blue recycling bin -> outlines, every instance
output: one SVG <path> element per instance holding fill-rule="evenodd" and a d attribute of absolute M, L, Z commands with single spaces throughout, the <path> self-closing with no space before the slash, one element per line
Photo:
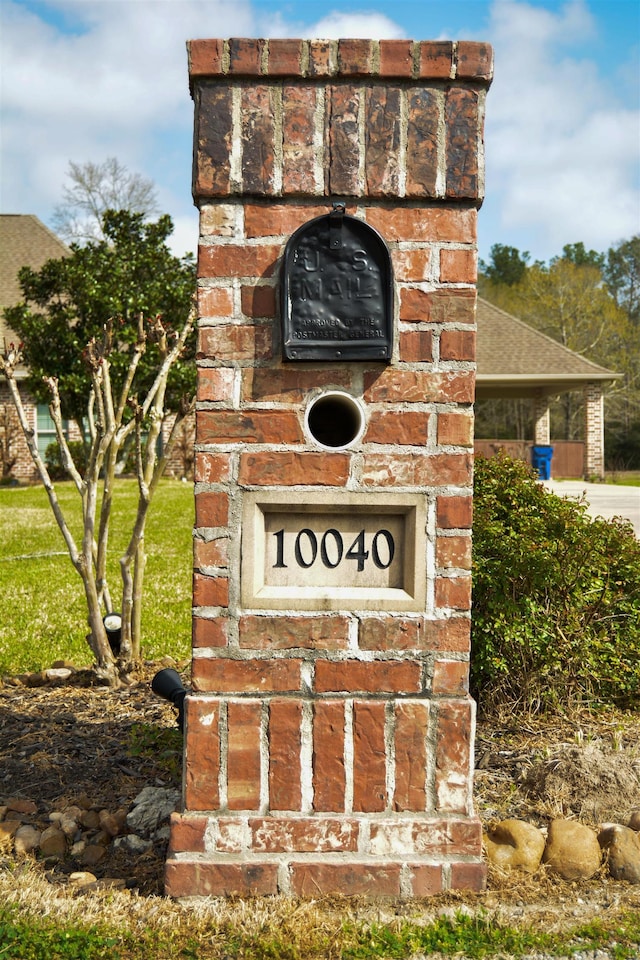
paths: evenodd
<path fill-rule="evenodd" d="M 553 446 L 543 445 L 534 445 L 532 448 L 531 461 L 533 469 L 537 471 L 538 475 L 541 480 L 547 480 L 551 479 L 551 465 L 553 453 Z"/>

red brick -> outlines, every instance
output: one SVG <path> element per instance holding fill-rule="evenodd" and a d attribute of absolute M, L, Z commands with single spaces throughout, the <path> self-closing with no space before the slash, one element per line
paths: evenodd
<path fill-rule="evenodd" d="M 431 330 L 411 330 L 409 331 L 400 331 L 399 339 L 400 355 L 400 361 L 407 363 L 424 363 L 433 361 L 433 353 L 432 349 L 433 341 L 433 336 Z"/>
<path fill-rule="evenodd" d="M 244 315 L 251 318 L 265 318 L 274 319 L 276 312 L 276 295 L 275 288 L 271 286 L 261 285 L 254 286 L 243 286 L 241 290 L 241 310 Z"/>
<path fill-rule="evenodd" d="M 426 742 L 429 718 L 429 703 L 407 701 L 396 704 L 395 751 L 396 774 L 395 779 L 394 808 L 399 811 L 424 811 L 426 807 L 426 785 L 427 755 Z"/>
<path fill-rule="evenodd" d="M 472 890 L 477 892 L 481 892 L 486 889 L 487 875 L 487 865 L 483 862 L 470 863 L 470 862 L 451 863 L 451 873 L 450 890 Z"/>
<path fill-rule="evenodd" d="M 419 864 L 411 863 L 407 865 L 410 872 L 410 878 L 412 895 L 417 898 L 432 896 L 442 892 L 443 888 L 442 875 L 442 867 L 438 864 Z"/>
<path fill-rule="evenodd" d="M 467 455 L 438 454 L 376 454 L 364 454 L 362 465 L 362 481 L 365 486 L 428 486 L 465 485 L 471 482 L 471 458 Z"/>
<path fill-rule="evenodd" d="M 408 105 L 406 168 L 406 196 L 411 197 L 435 197 L 437 193 L 438 164 L 440 117 L 440 105 L 439 96 L 434 90 L 424 89 L 410 90 Z"/>
<path fill-rule="evenodd" d="M 401 287 L 400 292 L 400 320 L 414 322 L 427 322 L 430 318 L 430 309 L 432 297 L 431 293 L 418 288 L 410 287 Z"/>
<path fill-rule="evenodd" d="M 208 818 L 201 816 L 188 816 L 177 813 L 172 813 L 170 819 L 170 826 L 171 832 L 168 853 L 169 857 L 179 852 L 204 853 L 204 835 L 209 822 Z"/>
<path fill-rule="evenodd" d="M 369 207 L 366 212 L 367 222 L 380 231 L 387 241 L 416 241 L 474 243 L 476 239 L 477 211 L 473 209 L 454 209 L 450 207 L 432 206 L 409 207 L 395 206 L 389 209 L 385 207 Z"/>
<path fill-rule="evenodd" d="M 419 78 L 424 79 L 447 79 L 452 76 L 453 58 L 453 43 L 449 41 L 421 41 L 420 46 L 420 57 Z"/>
<path fill-rule="evenodd" d="M 318 660 L 316 664 L 315 679 L 315 689 L 317 693 L 339 692 L 398 693 L 415 693 L 421 690 L 421 665 L 417 662 L 403 660 L 393 661 L 359 661 L 355 660 L 339 661 Z"/>
<path fill-rule="evenodd" d="M 193 581 L 193 602 L 194 606 L 220 606 L 224 607 L 228 606 L 229 598 L 229 582 L 227 577 L 208 577 L 194 572 Z"/>
<path fill-rule="evenodd" d="M 241 485 L 297 485 L 344 486 L 349 478 L 350 457 L 346 454 L 337 454 L 295 453 L 283 451 L 248 454 L 241 454 L 239 481 Z"/>
<path fill-rule="evenodd" d="M 214 483 L 221 482 L 228 480 L 230 476 L 230 454 L 212 454 L 200 452 L 196 452 L 194 464 L 194 478 L 196 482 Z"/>
<path fill-rule="evenodd" d="M 397 281 L 420 282 L 428 279 L 431 267 L 431 251 L 429 246 L 421 249 L 403 250 L 393 249 L 392 256 L 395 277 Z"/>
<path fill-rule="evenodd" d="M 291 864 L 291 877 L 292 891 L 295 896 L 316 898 L 320 896 L 357 896 L 391 898 L 400 897 L 400 864 L 378 864 L 370 861 L 345 863 L 315 861 Z"/>
<path fill-rule="evenodd" d="M 374 41 L 366 39 L 340 39 L 338 43 L 338 68 L 341 76 L 368 76 L 372 74 Z"/>
<path fill-rule="evenodd" d="M 296 413 L 288 411 L 262 410 L 245 411 L 214 410 L 199 410 L 196 414 L 196 434 L 198 443 L 298 443 L 303 441 L 302 430 Z"/>
<path fill-rule="evenodd" d="M 298 39 L 269 39 L 268 44 L 268 75 L 273 76 L 301 76 L 301 61 L 303 41 Z"/>
<path fill-rule="evenodd" d="M 204 86 L 196 91 L 196 113 L 195 136 L 198 145 L 194 167 L 194 196 L 202 197 L 227 196 L 231 189 L 230 155 L 233 132 L 232 101 L 232 91 L 225 87 Z"/>
<path fill-rule="evenodd" d="M 401 96 L 400 89 L 396 87 L 376 87 L 367 88 L 365 98 L 366 117 L 365 122 L 365 170 L 367 186 L 368 197 L 396 197 L 399 193 L 401 109 Z"/>
<path fill-rule="evenodd" d="M 269 709 L 269 809 L 274 810 L 299 810 L 301 806 L 301 764 L 300 760 L 302 705 L 300 700 L 272 700 Z"/>
<path fill-rule="evenodd" d="M 445 106 L 446 153 L 446 198 L 464 199 L 474 199 L 478 198 L 479 182 L 478 159 L 479 123 L 479 92 L 467 87 L 452 87 L 447 91 Z"/>
<path fill-rule="evenodd" d="M 493 73 L 493 51 L 491 46 L 485 43 L 469 41 L 459 41 L 457 45 L 456 70 L 457 79 L 491 80 Z"/>
<path fill-rule="evenodd" d="M 228 557 L 229 537 L 220 537 L 213 540 L 204 540 L 199 538 L 195 538 L 193 543 L 194 553 L 194 567 L 199 570 L 205 567 L 226 567 L 228 564 Z"/>
<path fill-rule="evenodd" d="M 454 536 L 442 537 L 437 538 L 436 555 L 436 565 L 441 568 L 456 568 L 470 570 L 471 566 L 472 546 L 470 537 L 466 536 Z"/>
<path fill-rule="evenodd" d="M 438 402 L 473 403 L 475 391 L 475 378 L 472 371 L 439 373 L 423 370 L 411 371 L 388 367 L 381 372 L 373 372 L 365 373 L 365 402 L 386 402 L 390 403 L 411 402 Z"/>
<path fill-rule="evenodd" d="M 310 219 L 327 213 L 326 205 L 308 206 L 297 203 L 280 203 L 268 202 L 264 203 L 248 202 L 244 205 L 245 231 L 247 238 L 257 238 L 277 236 L 286 239 L 299 227 Z"/>
<path fill-rule="evenodd" d="M 201 492 L 196 494 L 195 499 L 195 525 L 197 528 L 204 527 L 211 527 L 226 526 L 228 522 L 229 499 L 227 494 L 222 492 Z"/>
<path fill-rule="evenodd" d="M 435 595 L 436 607 L 462 610 L 466 610 L 470 609 L 471 601 L 471 577 L 437 577 L 435 585 Z"/>
<path fill-rule="evenodd" d="M 310 77 L 327 77 L 332 75 L 335 71 L 332 54 L 333 44 L 331 40 L 309 40 L 309 66 L 308 71 Z"/>
<path fill-rule="evenodd" d="M 236 360 L 248 360 L 252 361 L 271 358 L 272 352 L 272 333 L 269 325 L 248 324 L 222 324 L 214 326 L 200 328 L 198 332 L 198 346 L 197 355 L 198 359 L 209 358 L 214 358 L 221 361 Z"/>
<path fill-rule="evenodd" d="M 296 818 L 258 818 L 249 820 L 249 826 L 253 835 L 252 849 L 259 853 L 281 853 L 285 852 L 302 853 L 355 853 L 357 849 L 359 826 L 358 821 L 353 819 L 324 817 Z"/>
<path fill-rule="evenodd" d="M 229 368 L 220 368 L 200 367 L 198 371 L 197 390 L 197 400 L 208 402 L 228 402 L 232 400 L 233 394 L 234 371 Z"/>
<path fill-rule="evenodd" d="M 274 175 L 275 165 L 275 91 L 271 86 L 251 85 L 241 90 L 242 137 L 242 183 L 244 192 L 262 195 L 273 195 L 275 191 Z"/>
<path fill-rule="evenodd" d="M 449 661 L 441 660 L 435 662 L 432 686 L 432 692 L 434 696 L 443 695 L 451 696 L 468 694 L 469 685 L 469 663 L 460 661 Z"/>
<path fill-rule="evenodd" d="M 185 808 L 190 811 L 207 810 L 216 810 L 220 805 L 218 780 L 220 768 L 219 715 L 219 703 L 216 701 L 187 697 L 185 701 L 185 754 L 186 758 L 185 771 Z"/>
<path fill-rule="evenodd" d="M 438 496 L 437 501 L 437 526 L 442 529 L 468 529 L 472 527 L 473 507 L 473 498 L 469 496 Z"/>
<path fill-rule="evenodd" d="M 211 278 L 226 277 L 269 277 L 273 275 L 281 250 L 281 246 L 272 244 L 249 245 L 227 244 L 200 244 L 198 248 L 198 276 Z"/>
<path fill-rule="evenodd" d="M 316 164 L 315 151 L 315 116 L 318 92 L 314 86 L 285 86 L 283 90 L 283 190 L 284 194 L 309 193 L 314 185 Z"/>
<path fill-rule="evenodd" d="M 474 250 L 460 249 L 442 249 L 440 256 L 440 280 L 444 283 L 462 283 L 475 284 L 477 275 L 477 269 L 476 254 Z"/>
<path fill-rule="evenodd" d="M 223 74 L 224 39 L 204 39 L 202 40 L 192 40 L 187 43 L 189 70 L 190 76 L 213 76 Z"/>
<path fill-rule="evenodd" d="M 411 78 L 413 71 L 413 41 L 400 39 L 394 40 L 381 40 L 379 44 L 380 66 L 380 76 L 386 77 Z"/>
<path fill-rule="evenodd" d="M 368 617 L 361 620 L 359 624 L 359 647 L 363 650 L 401 650 L 424 649 L 424 624 L 422 619 L 418 619 L 383 617 Z"/>
<path fill-rule="evenodd" d="M 314 370 L 293 363 L 278 369 L 260 368 L 249 368 L 242 371 L 242 400 L 246 402 L 263 402 L 267 401 L 290 404 L 301 404 L 308 399 L 310 391 L 330 387 L 348 389 L 351 385 L 351 372 L 343 367 L 333 367 L 330 371 L 326 369 Z"/>
<path fill-rule="evenodd" d="M 225 287 L 199 287 L 197 290 L 197 307 L 199 317 L 230 317 L 233 313 L 233 306 L 232 289 Z"/>
<path fill-rule="evenodd" d="M 440 338 L 440 359 L 444 361 L 475 361 L 476 355 L 476 338 L 474 330 L 442 330 Z"/>
<path fill-rule="evenodd" d="M 469 699 L 462 701 L 441 701 L 439 708 L 436 749 L 436 791 L 439 811 L 458 812 L 467 813 L 469 804 L 469 782 L 471 768 L 472 705 Z"/>
<path fill-rule="evenodd" d="M 372 821 L 370 831 L 370 852 L 380 857 L 401 851 L 409 856 L 477 856 L 481 849 L 482 840 L 481 825 L 478 820 L 456 820 L 445 818 L 413 818 L 405 817 Z"/>
<path fill-rule="evenodd" d="M 351 85 L 330 87 L 328 91 L 331 116 L 329 122 L 329 137 L 330 159 L 328 174 L 328 188 L 330 193 L 335 195 L 358 196 L 363 192 L 359 179 L 359 117 L 361 106 L 361 98 L 359 89 Z"/>
<path fill-rule="evenodd" d="M 341 616 L 301 617 L 283 616 L 243 616 L 239 622 L 239 643 L 241 648 L 262 650 L 285 649 L 311 649 L 334 650 L 345 649 L 348 645 L 349 619 Z"/>
<path fill-rule="evenodd" d="M 239 693 L 253 693 L 294 692 L 300 690 L 300 660 L 235 660 L 224 657 L 212 659 L 195 658 L 192 665 L 192 677 L 193 689 L 202 692 Z"/>
<path fill-rule="evenodd" d="M 165 870 L 165 891 L 167 896 L 177 898 L 197 896 L 234 897 L 252 897 L 274 895 L 278 893 L 277 875 L 278 865 L 273 863 L 225 863 L 200 861 L 168 860 Z"/>
<path fill-rule="evenodd" d="M 430 322 L 435 323 L 464 323 L 475 324 L 476 290 L 462 290 L 447 290 L 435 291 L 432 295 L 430 309 Z"/>
<path fill-rule="evenodd" d="M 313 735 L 313 809 L 318 812 L 344 812 L 345 798 L 344 733 L 345 724 L 344 705 L 341 701 L 315 701 L 314 706 Z"/>
<path fill-rule="evenodd" d="M 426 445 L 429 419 L 429 413 L 405 411 L 401 411 L 374 411 L 370 414 L 368 428 L 364 438 L 364 443 L 371 443 L 405 445 Z"/>
<path fill-rule="evenodd" d="M 230 57 L 229 68 L 229 73 L 237 75 L 257 76 L 261 74 L 261 64 L 265 43 L 264 39 L 232 38 L 229 41 L 229 53 Z"/>
<path fill-rule="evenodd" d="M 427 647 L 432 650 L 454 652 L 468 653 L 470 649 L 470 620 L 465 617 L 448 617 L 442 620 L 438 620 L 427 623 Z"/>
<path fill-rule="evenodd" d="M 226 647 L 228 642 L 228 619 L 221 617 L 209 619 L 197 617 L 194 617 L 192 623 L 192 644 L 194 648 L 212 647 L 219 648 Z"/>
<path fill-rule="evenodd" d="M 227 782 L 228 805 L 230 810 L 258 809 L 260 800 L 260 777 L 261 769 L 260 746 L 260 735 L 262 704 L 258 701 L 242 701 L 228 703 L 228 744 Z"/>
<path fill-rule="evenodd" d="M 353 811 L 370 813 L 383 811 L 387 807 L 386 782 L 385 720 L 386 716 L 385 704 L 381 702 L 355 701 L 353 711 Z"/>
<path fill-rule="evenodd" d="M 451 445 L 472 447 L 474 442 L 473 433 L 473 415 L 464 412 L 456 413 L 439 413 L 437 422 L 438 426 L 437 432 L 438 444 L 443 445 Z"/>

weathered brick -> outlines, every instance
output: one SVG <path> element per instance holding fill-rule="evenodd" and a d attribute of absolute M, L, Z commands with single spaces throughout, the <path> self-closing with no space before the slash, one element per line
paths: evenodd
<path fill-rule="evenodd" d="M 231 466 L 229 454 L 213 454 L 200 452 L 196 452 L 194 464 L 194 478 L 196 482 L 213 483 L 223 482 L 229 479 Z"/>
<path fill-rule="evenodd" d="M 470 780 L 471 741 L 473 726 L 471 701 L 450 700 L 441 702 L 439 706 L 436 749 L 436 792 L 439 811 L 467 813 L 469 808 Z"/>
<path fill-rule="evenodd" d="M 245 38 L 230 38 L 229 43 L 229 73 L 237 75 L 260 76 L 262 57 L 266 40 Z"/>
<path fill-rule="evenodd" d="M 351 372 L 343 367 L 335 367 L 329 371 L 325 368 L 317 370 L 309 369 L 306 364 L 303 369 L 298 365 L 288 365 L 278 369 L 256 368 L 248 368 L 242 372 L 242 399 L 246 402 L 263 402 L 267 401 L 290 404 L 302 404 L 308 399 L 310 391 L 330 387 L 345 389 L 351 387 Z"/>
<path fill-rule="evenodd" d="M 451 863 L 451 871 L 450 890 L 473 890 L 481 893 L 486 887 L 487 875 L 487 865 L 483 862 L 470 863 L 470 862 Z"/>
<path fill-rule="evenodd" d="M 400 896 L 400 864 L 378 864 L 367 861 L 343 863 L 315 861 L 291 864 L 291 883 L 294 896 L 317 898 L 319 896 L 356 896 L 394 898 Z"/>
<path fill-rule="evenodd" d="M 448 568 L 471 569 L 471 538 L 468 536 L 451 536 L 445 537 L 441 536 L 437 538 L 436 553 L 436 565 L 441 568 Z"/>
<path fill-rule="evenodd" d="M 469 664 L 463 661 L 443 660 L 437 660 L 434 665 L 434 670 L 432 686 L 432 692 L 434 696 L 444 695 L 451 696 L 463 696 L 469 692 Z"/>
<path fill-rule="evenodd" d="M 274 287 L 265 285 L 257 285 L 255 286 L 243 286 L 241 290 L 241 309 L 243 314 L 251 318 L 274 318 L 276 313 L 276 292 Z"/>
<path fill-rule="evenodd" d="M 420 57 L 419 76 L 423 79 L 449 79 L 452 75 L 453 69 L 453 43 L 449 41 L 421 41 L 420 46 Z"/>
<path fill-rule="evenodd" d="M 337 661 L 320 660 L 316 663 L 315 680 L 315 689 L 317 693 L 364 692 L 379 694 L 406 693 L 415 693 L 421 690 L 421 667 L 419 663 L 405 660 L 389 661 L 359 661 L 355 660 Z"/>
<path fill-rule="evenodd" d="M 235 237 L 237 231 L 238 217 L 241 208 L 235 204 L 218 202 L 203 204 L 200 209 L 199 227 L 201 236 Z"/>
<path fill-rule="evenodd" d="M 367 39 L 339 39 L 338 44 L 338 68 L 341 76 L 368 76 L 372 74 L 374 46 L 374 41 Z"/>
<path fill-rule="evenodd" d="M 473 498 L 469 496 L 443 496 L 437 497 L 437 526 L 442 529 L 466 529 L 471 528 L 473 515 Z"/>
<path fill-rule="evenodd" d="M 263 203 L 247 202 L 244 208 L 245 214 L 245 230 L 247 238 L 257 238 L 277 236 L 285 240 L 303 224 L 316 216 L 326 215 L 327 211 L 326 205 L 309 206 L 298 203 L 283 203 L 267 202 Z"/>
<path fill-rule="evenodd" d="M 475 284 L 477 276 L 477 262 L 475 250 L 467 249 L 442 249 L 440 255 L 440 280 L 444 283 L 460 283 Z"/>
<path fill-rule="evenodd" d="M 228 606 L 229 598 L 229 582 L 227 577 L 212 577 L 194 573 L 193 580 L 193 602 L 194 606 L 220 606 L 224 607 Z"/>
<path fill-rule="evenodd" d="M 474 330 L 442 330 L 440 338 L 440 359 L 444 361 L 474 361 L 476 357 L 476 338 Z"/>
<path fill-rule="evenodd" d="M 442 651 L 468 653 L 470 649 L 470 618 L 461 616 L 457 617 L 449 616 L 442 620 L 427 622 L 427 645 L 429 649 Z"/>
<path fill-rule="evenodd" d="M 197 148 L 194 166 L 194 196 L 204 197 L 211 196 L 226 196 L 230 193 L 231 181 L 230 155 L 233 132 L 232 105 L 232 91 L 225 87 L 212 87 L 206 86 L 198 89 L 196 96 L 196 120 L 195 137 Z"/>
<path fill-rule="evenodd" d="M 361 619 L 359 633 L 359 647 L 364 650 L 446 650 L 452 652 L 467 652 L 469 648 L 470 624 L 468 619 L 460 617 L 448 618 L 444 620 L 428 620 L 421 618 L 384 617 L 369 617 Z"/>
<path fill-rule="evenodd" d="M 445 109 L 446 151 L 446 197 L 459 199 L 463 198 L 474 199 L 478 197 L 479 187 L 478 164 L 479 116 L 479 95 L 476 90 L 460 87 L 452 87 L 447 91 Z"/>
<path fill-rule="evenodd" d="M 261 701 L 246 701 L 228 703 L 228 748 L 227 781 L 228 806 L 230 810 L 257 809 L 260 801 L 260 782 L 261 762 L 260 753 Z"/>
<path fill-rule="evenodd" d="M 168 850 L 168 856 L 181 852 L 204 853 L 204 837 L 209 821 L 208 817 L 172 813 L 170 819 L 170 826 L 171 832 Z"/>
<path fill-rule="evenodd" d="M 413 70 L 413 41 L 400 39 L 394 40 L 386 39 L 379 42 L 380 72 L 381 77 L 396 78 L 411 78 Z"/>
<path fill-rule="evenodd" d="M 400 331 L 399 339 L 400 357 L 401 361 L 407 363 L 425 363 L 433 361 L 433 336 L 431 330 L 412 330 L 408 331 Z"/>
<path fill-rule="evenodd" d="M 430 415 L 426 413 L 400 410 L 401 411 L 374 411 L 370 414 L 368 428 L 364 437 L 364 443 L 371 443 L 405 445 L 424 445 L 427 440 L 428 426 Z"/>
<path fill-rule="evenodd" d="M 364 455 L 362 462 L 362 481 L 365 486 L 428 486 L 469 485 L 471 481 L 471 460 L 468 455 L 456 454 L 397 454 L 391 453 L 381 454 L 373 453 Z"/>
<path fill-rule="evenodd" d="M 429 321 L 432 298 L 431 292 L 414 287 L 400 287 L 400 320 L 407 322 L 425 322 Z"/>
<path fill-rule="evenodd" d="M 491 80 L 493 73 L 493 51 L 490 45 L 482 42 L 466 41 L 459 41 L 457 45 L 456 68 L 456 75 L 457 79 Z"/>
<path fill-rule="evenodd" d="M 433 90 L 423 88 L 410 91 L 408 98 L 407 144 L 406 169 L 406 196 L 411 197 L 435 197 L 437 192 L 440 115 L 441 110 L 440 95 Z"/>
<path fill-rule="evenodd" d="M 420 249 L 401 250 L 395 249 L 391 251 L 395 277 L 397 281 L 414 282 L 420 282 L 429 279 L 431 268 L 431 250 L 428 246 Z"/>
<path fill-rule="evenodd" d="M 227 494 L 223 492 L 208 492 L 204 491 L 196 494 L 195 499 L 195 524 L 196 528 L 226 526 L 228 522 L 229 499 Z"/>
<path fill-rule="evenodd" d="M 437 438 L 440 445 L 473 446 L 473 414 L 464 412 L 454 413 L 439 413 L 438 420 Z"/>
<path fill-rule="evenodd" d="M 229 368 L 221 368 L 201 367 L 198 372 L 197 391 L 197 400 L 207 402 L 218 402 L 231 401 L 233 396 L 234 371 Z"/>
<path fill-rule="evenodd" d="M 328 174 L 328 189 L 331 194 L 353 196 L 360 196 L 363 190 L 359 180 L 359 117 L 361 106 L 361 97 L 359 89 L 350 85 L 345 86 L 333 86 L 329 88 L 330 116 L 329 134 L 330 160 Z"/>
<path fill-rule="evenodd" d="M 214 358 L 221 361 L 268 359 L 272 356 L 272 332 L 269 325 L 253 324 L 222 324 L 214 326 L 200 328 L 198 336 L 197 358 Z"/>
<path fill-rule="evenodd" d="M 362 701 L 355 701 L 353 711 L 353 811 L 371 813 L 383 811 L 387 806 L 386 781 L 385 721 L 386 715 L 385 704 L 380 702 Z"/>
<path fill-rule="evenodd" d="M 241 90 L 242 112 L 241 138 L 242 142 L 242 178 L 243 190 L 247 193 L 271 196 L 275 191 L 274 175 L 275 167 L 275 116 L 274 89 L 270 86 L 252 85 Z"/>
<path fill-rule="evenodd" d="M 197 442 L 202 443 L 300 443 L 303 439 L 302 431 L 298 417 L 295 412 L 289 411 L 261 410 L 245 411 L 221 410 L 198 410 L 196 414 L 196 428 Z"/>
<path fill-rule="evenodd" d="M 269 809 L 274 810 L 299 810 L 301 806 L 301 763 L 300 759 L 302 704 L 300 700 L 275 699 L 270 702 L 268 735 L 269 739 Z"/>
<path fill-rule="evenodd" d="M 442 876 L 442 867 L 438 864 L 431 864 L 411 863 L 407 865 L 410 872 L 410 878 L 412 895 L 417 898 L 432 896 L 442 892 L 443 887 Z"/>
<path fill-rule="evenodd" d="M 436 607 L 462 610 L 466 610 L 470 609 L 471 601 L 471 577 L 437 577 L 435 585 L 435 597 Z"/>
<path fill-rule="evenodd" d="M 234 660 L 226 658 L 197 658 L 193 661 L 192 670 L 193 689 L 200 692 L 241 693 L 272 693 L 293 692 L 300 690 L 300 661 L 287 659 L 271 660 Z"/>
<path fill-rule="evenodd" d="M 302 853 L 353 853 L 357 851 L 359 825 L 357 820 L 332 817 L 279 818 L 250 818 L 249 824 L 253 837 L 252 848 L 261 853 L 281 853 L 285 852 Z"/>
<path fill-rule="evenodd" d="M 381 372 L 365 373 L 365 402 L 421 402 L 440 402 L 473 403 L 475 388 L 475 378 L 472 371 L 439 373 L 419 370 L 411 371 L 388 367 Z"/>
<path fill-rule="evenodd" d="M 194 539 L 194 568 L 200 570 L 205 567 L 227 567 L 229 558 L 229 537 L 220 537 L 213 540 L 205 540 L 198 538 Z"/>
<path fill-rule="evenodd" d="M 401 96 L 400 89 L 396 87 L 376 87 L 367 88 L 365 99 L 366 118 L 365 123 L 365 170 L 368 196 L 373 197 L 397 196 L 399 191 L 399 182 L 400 166 L 399 160 L 401 121 Z"/>
<path fill-rule="evenodd" d="M 301 62 L 303 41 L 298 39 L 269 39 L 268 44 L 268 75 L 273 76 L 299 76 L 301 72 Z"/>
<path fill-rule="evenodd" d="M 333 53 L 334 43 L 329 40 L 309 40 L 309 64 L 308 71 L 310 77 L 329 77 L 335 72 L 334 57 Z"/>
<path fill-rule="evenodd" d="M 345 727 L 344 704 L 338 701 L 315 701 L 314 706 L 313 733 L 313 807 L 316 812 L 343 812 L 345 803 L 345 781 L 344 748 Z"/>
<path fill-rule="evenodd" d="M 239 481 L 241 485 L 297 485 L 344 486 L 349 478 L 350 456 L 345 454 L 296 453 L 283 451 L 240 454 L 240 464 Z"/>
<path fill-rule="evenodd" d="M 210 618 L 194 617 L 192 623 L 192 644 L 194 648 L 202 648 L 206 647 L 221 648 L 226 647 L 228 640 L 228 619 L 223 617 Z"/>
<path fill-rule="evenodd" d="M 185 774 L 185 809 L 191 811 L 214 810 L 220 805 L 218 781 L 220 768 L 219 718 L 219 703 L 215 701 L 187 697 L 185 701 L 185 753 L 186 757 Z"/>
<path fill-rule="evenodd" d="M 192 40 L 187 43 L 189 73 L 190 77 L 199 76 L 213 76 L 223 74 L 224 39 L 202 39 L 200 40 Z"/>
<path fill-rule="evenodd" d="M 429 704 L 424 702 L 404 701 L 395 705 L 395 761 L 396 765 L 395 786 L 393 801 L 394 808 L 399 811 L 424 811 L 426 806 L 426 787 L 427 753 L 426 742 L 429 718 Z"/>
<path fill-rule="evenodd" d="M 478 820 L 457 820 L 445 818 L 417 818 L 413 820 L 408 816 L 388 820 L 380 819 L 371 823 L 370 836 L 370 852 L 374 855 L 381 857 L 402 853 L 406 856 L 477 856 L 482 846 L 481 826 Z"/>
<path fill-rule="evenodd" d="M 367 209 L 366 216 L 367 222 L 380 231 L 387 241 L 416 241 L 474 243 L 476 239 L 477 211 L 473 209 L 457 209 L 449 207 L 435 206 L 404 207 L 396 205 L 390 208 L 382 207 L 371 207 Z"/>
<path fill-rule="evenodd" d="M 278 865 L 274 863 L 211 862 L 203 861 L 169 860 L 166 865 L 165 874 L 165 890 L 168 897 L 179 898 L 196 896 L 205 897 L 250 897 L 274 895 L 278 892 L 277 874 Z"/>
<path fill-rule="evenodd" d="M 281 250 L 280 246 L 271 244 L 249 245 L 227 244 L 200 244 L 198 248 L 198 276 L 211 278 L 222 277 L 271 277 L 274 273 Z"/>
<path fill-rule="evenodd" d="M 475 323 L 476 294 L 475 290 L 447 290 L 435 291 L 432 295 L 430 309 L 430 320 L 434 323 Z"/>
<path fill-rule="evenodd" d="M 239 622 L 239 642 L 241 648 L 261 650 L 286 649 L 313 649 L 332 650 L 345 649 L 348 644 L 349 619 L 343 616 L 299 617 L 285 616 L 243 616 Z"/>
<path fill-rule="evenodd" d="M 315 184 L 316 174 L 315 141 L 315 119 L 318 91 L 314 86 L 292 86 L 286 85 L 283 90 L 283 190 L 285 194 L 309 193 Z"/>

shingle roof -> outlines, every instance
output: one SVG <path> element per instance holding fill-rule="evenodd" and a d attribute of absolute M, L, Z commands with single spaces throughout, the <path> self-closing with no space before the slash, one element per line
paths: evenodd
<path fill-rule="evenodd" d="M 477 393 L 479 397 L 506 395 L 529 396 L 533 389 L 542 389 L 549 394 L 579 388 L 590 382 L 616 379 L 620 375 L 590 361 L 485 300 L 478 297 L 477 312 Z"/>

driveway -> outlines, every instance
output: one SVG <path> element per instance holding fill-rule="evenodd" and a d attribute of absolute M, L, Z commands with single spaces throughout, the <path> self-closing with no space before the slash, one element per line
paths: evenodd
<path fill-rule="evenodd" d="M 550 480 L 544 482 L 544 486 L 557 495 L 578 500 L 584 497 L 588 504 L 588 511 L 593 517 L 598 516 L 607 519 L 617 516 L 630 520 L 634 528 L 636 534 L 640 539 L 640 487 L 600 484 L 577 480 Z"/>

